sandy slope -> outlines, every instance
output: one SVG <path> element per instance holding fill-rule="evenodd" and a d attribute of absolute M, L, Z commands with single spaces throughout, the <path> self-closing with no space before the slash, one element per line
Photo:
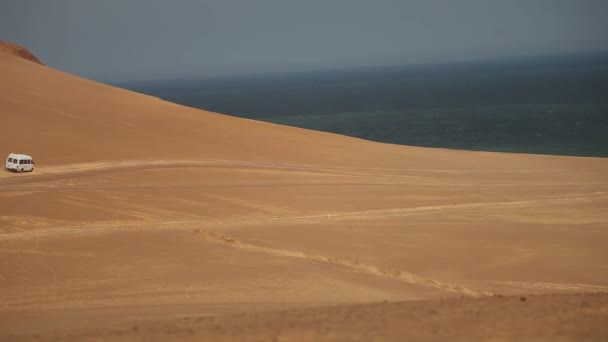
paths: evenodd
<path fill-rule="evenodd" d="M 0 336 L 53 336 L 75 330 L 89 337 L 115 337 L 113 328 L 164 321 L 169 330 L 175 318 L 386 301 L 403 301 L 504 294 L 608 292 L 608 159 L 541 156 L 440 150 L 379 144 L 346 137 L 244 120 L 183 107 L 157 99 L 88 81 L 0 52 L 0 110 L 4 130 L 0 138 L 0 156 L 14 151 L 32 154 L 38 163 L 34 174 L 0 172 Z M 584 299 L 599 308 L 589 320 L 584 314 L 568 317 L 585 323 L 594 336 L 606 337 L 606 331 L 595 328 L 606 319 L 605 296 Z M 260 314 L 258 321 L 244 318 L 236 336 L 254 324 L 261 337 L 271 333 L 258 327 L 275 320 L 273 314 Z M 360 317 L 344 313 L 342 330 L 347 332 Z M 556 304 L 558 312 L 579 299 L 566 295 Z M 166 331 L 152 329 L 147 338 L 165 338 Z M 322 323 L 315 319 L 305 325 L 315 329 Z M 369 329 L 371 334 L 382 339 L 381 330 Z M 343 310 L 367 311 L 366 306 Z M 312 309 L 321 316 L 329 309 Z M 383 308 L 370 306 L 371 313 Z M 481 300 L 479 305 L 495 305 Z"/>
<path fill-rule="evenodd" d="M 235 314 L 207 317 L 186 314 L 172 319 L 117 325 L 111 329 L 83 329 L 51 335 L 55 340 L 76 341 L 118 340 L 123 341 L 139 340 L 152 341 L 178 340 L 183 341 L 232 341 L 237 340 L 260 341 L 418 341 L 474 341 L 481 340 L 506 341 L 604 341 L 608 332 L 608 320 L 605 315 L 608 308 L 608 296 L 604 294 L 588 294 L 584 295 L 561 294 L 557 295 L 544 295 L 448 299 L 394 303 L 387 302 L 359 305 L 335 306 L 318 309 L 304 309 L 273 312 Z M 30 335 L 23 340 L 36 340 L 36 335 Z"/>

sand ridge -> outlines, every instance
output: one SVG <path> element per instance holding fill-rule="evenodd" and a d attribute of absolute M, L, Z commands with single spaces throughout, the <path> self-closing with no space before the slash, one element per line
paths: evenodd
<path fill-rule="evenodd" d="M 527 340 L 542 341 L 556 340 L 563 341 L 603 341 L 608 331 L 604 312 L 607 306 L 606 294 L 586 294 L 582 295 L 562 295 L 498 296 L 473 299 L 444 299 L 419 302 L 383 303 L 259 313 L 243 313 L 210 317 L 190 315 L 185 315 L 168 320 L 146 322 L 119 326 L 106 331 L 84 330 L 52 336 L 59 341 L 84 341 L 104 339 L 121 340 L 143 339 L 153 341 L 177 340 L 188 341 L 208 340 L 219 341 L 233 341 L 243 338 L 256 341 L 363 341 L 375 340 L 390 341 L 414 340 L 419 341 L 448 341 L 492 340 L 511 341 Z M 36 339 L 31 335 L 22 340 Z M 534 320 L 537 324 L 530 324 L 530 320 Z"/>
<path fill-rule="evenodd" d="M 17 44 L 1 41 L 0 42 L 0 51 L 11 54 L 32 62 L 43 65 L 43 63 L 32 53 L 24 47 Z"/>

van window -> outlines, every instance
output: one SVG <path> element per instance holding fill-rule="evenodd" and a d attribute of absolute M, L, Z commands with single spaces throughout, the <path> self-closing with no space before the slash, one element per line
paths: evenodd
<path fill-rule="evenodd" d="M 28 165 L 32 163 L 31 162 L 30 160 L 27 160 L 27 163 Z"/>
<path fill-rule="evenodd" d="M 24 164 L 24 161 L 26 160 L 19 160 L 19 164 Z"/>
<path fill-rule="evenodd" d="M 8 163 L 12 163 L 12 158 L 8 158 L 8 162 L 7 160 Z"/>

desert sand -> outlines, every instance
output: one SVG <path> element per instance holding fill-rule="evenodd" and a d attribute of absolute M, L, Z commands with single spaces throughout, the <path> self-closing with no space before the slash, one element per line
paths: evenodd
<path fill-rule="evenodd" d="M 198 110 L 86 80 L 25 59 L 0 48 L 0 110 L 1 116 L 0 157 L 12 152 L 32 154 L 36 162 L 35 172 L 23 174 L 0 171 L 0 339 L 133 340 L 201 339 L 216 340 L 398 340 L 408 337 L 418 339 L 608 339 L 608 159 L 462 151 L 389 145 L 342 136 L 264 123 Z"/>

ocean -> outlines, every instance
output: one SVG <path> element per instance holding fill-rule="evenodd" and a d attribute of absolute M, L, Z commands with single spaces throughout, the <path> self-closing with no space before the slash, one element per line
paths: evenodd
<path fill-rule="evenodd" d="M 240 117 L 317 130 L 337 133 L 385 143 L 457 149 L 562 155 L 608 157 L 608 53 L 588 55 L 516 58 L 493 61 L 429 65 L 396 66 L 311 72 L 257 75 L 207 79 L 185 79 L 123 83 L 118 86 L 158 97 L 181 104 Z"/>

